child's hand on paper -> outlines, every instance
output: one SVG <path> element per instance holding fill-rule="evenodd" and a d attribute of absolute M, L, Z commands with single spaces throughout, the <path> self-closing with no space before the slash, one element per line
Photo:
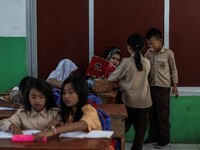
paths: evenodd
<path fill-rule="evenodd" d="M 46 131 L 39 132 L 35 134 L 34 135 L 35 140 L 38 140 L 44 137 L 48 137 L 46 138 L 54 136 L 55 134 L 53 130 L 51 128 L 50 130 L 46 130 Z"/>
<path fill-rule="evenodd" d="M 16 124 L 11 123 L 9 127 L 11 132 L 14 134 L 22 134 L 22 132 L 20 128 L 15 125 Z"/>
<path fill-rule="evenodd" d="M 52 129 L 50 128 L 54 126 L 55 127 L 62 126 L 63 125 L 61 121 L 55 120 L 51 121 L 43 130 Z"/>

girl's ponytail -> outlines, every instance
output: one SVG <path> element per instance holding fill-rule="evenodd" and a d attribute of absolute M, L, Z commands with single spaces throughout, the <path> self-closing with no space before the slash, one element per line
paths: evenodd
<path fill-rule="evenodd" d="M 136 65 L 137 69 L 140 71 L 144 70 L 143 69 L 143 64 L 141 62 L 141 57 L 140 53 L 141 49 L 140 51 L 139 47 L 135 47 L 135 54 L 134 58 Z"/>
<path fill-rule="evenodd" d="M 139 71 L 142 71 L 143 69 L 143 64 L 141 62 L 141 50 L 143 49 L 144 45 L 144 40 L 142 36 L 140 34 L 136 33 L 134 34 L 133 34 L 128 38 L 127 45 L 128 45 L 134 50 L 135 54 L 134 58 L 136 66 Z"/>

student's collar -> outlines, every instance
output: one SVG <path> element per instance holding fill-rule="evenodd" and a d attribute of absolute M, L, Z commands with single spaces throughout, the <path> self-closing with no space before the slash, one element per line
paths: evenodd
<path fill-rule="evenodd" d="M 36 112 L 32 107 L 31 110 L 29 114 L 31 118 L 32 117 L 33 117 L 39 114 L 44 117 L 46 117 L 47 111 L 45 107 L 42 111 L 38 112 Z"/>
<path fill-rule="evenodd" d="M 164 46 L 162 48 L 157 54 L 159 53 L 163 53 L 165 51 Z"/>
<path fill-rule="evenodd" d="M 131 57 L 134 57 L 135 54 L 134 50 L 131 55 Z"/>

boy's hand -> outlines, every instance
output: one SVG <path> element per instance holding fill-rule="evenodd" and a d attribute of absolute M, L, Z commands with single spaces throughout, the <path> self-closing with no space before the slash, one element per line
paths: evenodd
<path fill-rule="evenodd" d="M 174 94 L 176 98 L 179 96 L 178 89 L 177 88 L 177 84 L 173 84 L 172 90 L 172 94 Z"/>
<path fill-rule="evenodd" d="M 12 133 L 15 134 L 22 134 L 22 132 L 20 128 L 15 125 L 16 124 L 11 123 L 9 127 Z"/>
<path fill-rule="evenodd" d="M 148 49 L 147 52 L 154 53 L 156 53 L 156 50 L 155 49 L 151 47 L 151 48 Z"/>

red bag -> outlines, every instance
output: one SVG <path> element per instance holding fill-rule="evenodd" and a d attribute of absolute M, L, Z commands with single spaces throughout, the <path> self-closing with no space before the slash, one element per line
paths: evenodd
<path fill-rule="evenodd" d="M 109 76 L 116 68 L 113 64 L 102 58 L 97 56 L 93 56 L 88 67 L 86 71 L 86 74 L 84 75 L 94 78 L 108 78 Z"/>

